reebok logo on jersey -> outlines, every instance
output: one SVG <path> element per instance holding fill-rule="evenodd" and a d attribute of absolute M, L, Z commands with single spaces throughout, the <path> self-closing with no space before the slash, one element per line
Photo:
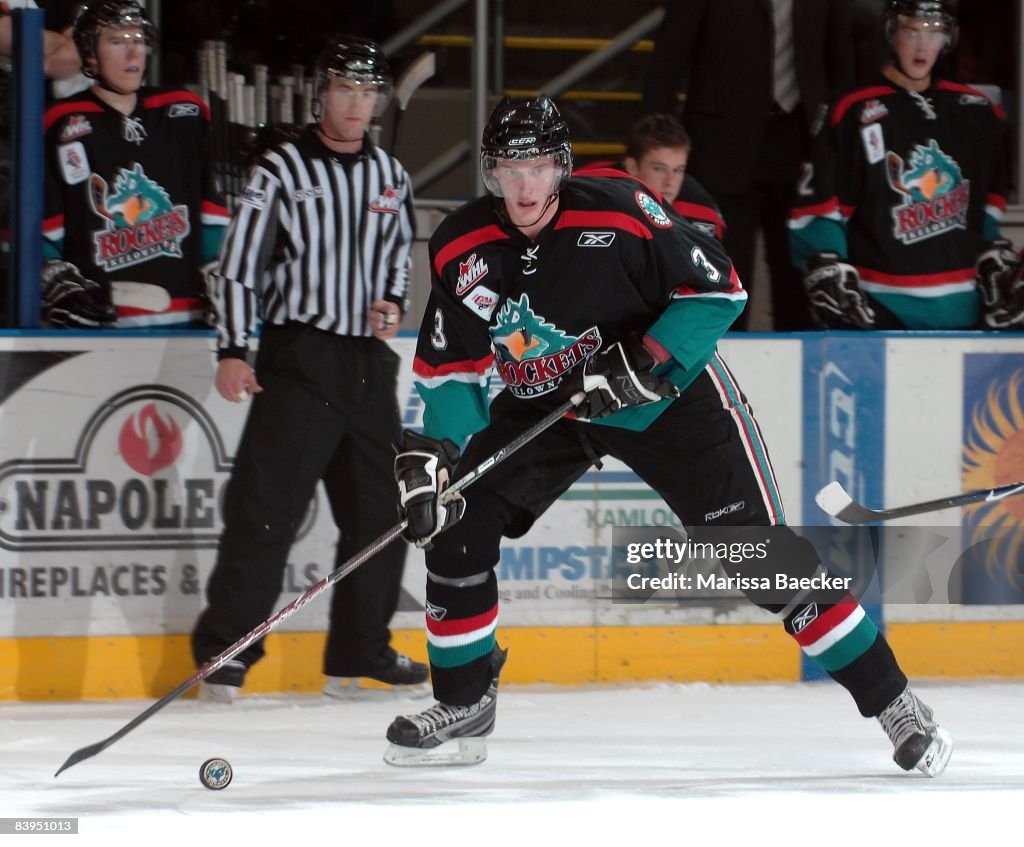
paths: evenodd
<path fill-rule="evenodd" d="M 168 109 L 168 117 L 172 118 L 198 116 L 200 113 L 200 108 L 198 104 L 190 103 L 174 103 Z"/>
<path fill-rule="evenodd" d="M 88 157 L 81 142 L 76 141 L 58 148 L 58 155 L 62 174 L 65 182 L 69 185 L 75 185 L 85 181 L 90 175 Z"/>
<path fill-rule="evenodd" d="M 987 97 L 980 95 L 963 94 L 959 99 L 959 103 L 962 105 L 969 105 L 988 106 L 991 102 Z"/>
<path fill-rule="evenodd" d="M 888 110 L 879 100 L 875 99 L 865 102 L 861 115 L 861 124 L 867 124 L 876 121 L 888 115 Z"/>
<path fill-rule="evenodd" d="M 478 286 L 461 300 L 465 305 L 482 318 L 488 321 L 493 313 L 498 301 L 498 294 L 483 286 Z"/>
<path fill-rule="evenodd" d="M 293 197 L 294 201 L 303 202 L 307 201 L 324 196 L 324 189 L 321 185 L 294 192 Z"/>
<path fill-rule="evenodd" d="M 243 192 L 240 199 L 241 202 L 259 209 L 263 208 L 265 200 L 265 191 L 246 187 Z"/>
<path fill-rule="evenodd" d="M 641 210 L 648 219 L 656 226 L 660 228 L 668 228 L 672 225 L 671 221 L 660 204 L 649 195 L 641 191 L 636 191 L 635 198 Z"/>
<path fill-rule="evenodd" d="M 615 232 L 584 232 L 580 234 L 577 244 L 580 247 L 607 247 L 611 246 L 615 238 Z"/>
<path fill-rule="evenodd" d="M 708 523 L 721 517 L 727 515 L 737 512 L 745 507 L 745 501 L 741 500 L 715 510 L 706 514 L 704 519 Z"/>
<path fill-rule="evenodd" d="M 476 253 L 469 256 L 465 262 L 460 262 L 455 295 L 460 296 L 470 289 L 488 273 L 489 268 L 482 256 L 479 260 Z"/>
<path fill-rule="evenodd" d="M 94 130 L 88 120 L 82 115 L 72 115 L 64 126 L 60 134 L 60 142 L 67 142 L 84 136 L 91 133 Z"/>
<path fill-rule="evenodd" d="M 818 617 L 818 612 L 816 603 L 810 603 L 797 615 L 792 620 L 792 627 L 795 635 L 804 629 Z"/>
<path fill-rule="evenodd" d="M 387 185 L 381 195 L 371 202 L 369 206 L 370 211 L 380 213 L 398 214 L 401 206 L 401 192 L 392 186 Z"/>

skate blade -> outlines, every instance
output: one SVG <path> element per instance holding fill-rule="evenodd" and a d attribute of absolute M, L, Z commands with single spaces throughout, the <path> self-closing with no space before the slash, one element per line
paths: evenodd
<path fill-rule="evenodd" d="M 322 693 L 329 698 L 346 702 L 360 702 L 391 701 L 405 699 L 421 699 L 429 696 L 432 692 L 428 683 L 410 685 L 370 687 L 363 684 L 361 678 L 330 679 L 325 686 Z"/>
<path fill-rule="evenodd" d="M 930 777 L 934 778 L 942 774 L 950 759 L 953 748 L 953 740 L 951 734 L 940 727 L 937 727 L 935 737 L 916 766 L 918 770 Z"/>
<path fill-rule="evenodd" d="M 487 757 L 486 738 L 482 737 L 457 738 L 458 748 L 445 745 L 430 749 L 405 747 L 390 744 L 383 757 L 386 764 L 398 767 L 425 767 L 470 766 L 482 763 Z"/>

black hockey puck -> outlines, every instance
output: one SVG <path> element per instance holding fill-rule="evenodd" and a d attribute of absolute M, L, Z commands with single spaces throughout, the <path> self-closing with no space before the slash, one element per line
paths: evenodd
<path fill-rule="evenodd" d="M 199 777 L 202 784 L 207 788 L 213 790 L 221 790 L 225 788 L 232 782 L 233 772 L 231 765 L 225 760 L 220 758 L 212 758 L 205 761 L 200 768 Z"/>

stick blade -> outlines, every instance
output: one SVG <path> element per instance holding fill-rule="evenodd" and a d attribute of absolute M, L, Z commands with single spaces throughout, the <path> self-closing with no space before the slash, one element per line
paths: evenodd
<path fill-rule="evenodd" d="M 815 496 L 816 503 L 822 510 L 831 516 L 846 523 L 853 524 L 869 523 L 878 520 L 879 516 L 873 511 L 862 506 L 855 501 L 838 481 L 833 481 L 818 491 Z"/>
<path fill-rule="evenodd" d="M 63 772 L 78 763 L 86 759 L 93 757 L 105 749 L 108 744 L 109 739 L 104 740 L 79 749 L 72 753 L 60 768 L 54 773 L 55 778 Z"/>
<path fill-rule="evenodd" d="M 433 77 L 436 71 L 436 57 L 434 52 L 429 51 L 422 54 L 410 64 L 395 85 L 394 94 L 397 105 L 400 110 L 405 110 L 411 97 L 420 86 Z"/>

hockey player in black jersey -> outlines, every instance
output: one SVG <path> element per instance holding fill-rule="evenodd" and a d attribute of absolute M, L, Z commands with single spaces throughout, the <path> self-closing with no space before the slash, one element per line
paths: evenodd
<path fill-rule="evenodd" d="M 660 194 L 664 200 L 689 221 L 711 233 L 721 242 L 725 231 L 725 222 L 713 198 L 693 176 L 685 173 L 692 142 L 683 127 L 674 116 L 662 114 L 650 114 L 642 117 L 631 126 L 626 145 L 626 155 L 621 162 L 593 162 L 573 172 L 579 175 L 592 173 L 604 168 L 623 170 L 644 182 Z"/>
<path fill-rule="evenodd" d="M 155 27 L 135 0 L 97 0 L 82 11 L 75 23 L 74 38 L 86 74 L 95 80 L 90 90 L 56 102 L 44 114 L 46 169 L 42 286 L 44 318 L 53 326 L 80 328 L 111 326 L 187 327 L 207 325 L 206 283 L 202 265 L 214 259 L 229 217 L 215 184 L 207 151 L 210 122 L 209 108 L 200 97 L 186 90 L 142 87 L 149 51 L 156 38 Z"/>
<path fill-rule="evenodd" d="M 494 728 L 499 674 L 507 658 L 496 639 L 498 588 L 495 572 L 502 536 L 518 537 L 601 456 L 620 459 L 664 499 L 696 542 L 715 533 L 737 538 L 772 536 L 771 572 L 806 577 L 823 569 L 815 549 L 788 528 L 762 435 L 739 386 L 715 347 L 747 299 L 721 243 L 658 200 L 646 185 L 624 173 L 573 177 L 568 128 L 549 98 L 535 100 L 500 102 L 484 131 L 480 163 L 489 194 L 452 213 L 429 240 L 432 286 L 414 359 L 414 380 L 425 404 L 423 434 L 408 432 L 394 466 L 409 539 L 427 550 L 426 627 L 435 705 L 419 714 L 399 717 L 388 727 L 386 761 L 396 765 L 481 762 L 486 756 L 484 737 Z M 747 596 L 776 615 L 805 652 L 851 693 L 861 714 L 879 719 L 893 743 L 899 766 L 938 776 L 950 756 L 952 741 L 913 694 L 886 641 L 856 600 L 845 591 L 814 595 L 793 592 L 783 597 Z M 564 398 L 577 399 L 574 411 L 495 467 L 460 499 L 440 499 L 460 464 L 473 469 L 558 406 Z M 492 371 L 506 384 L 488 406 Z"/>
<path fill-rule="evenodd" d="M 935 63 L 955 43 L 957 27 L 950 0 L 891 0 L 885 22 L 892 56 L 875 81 L 836 99 L 816 143 L 812 174 L 802 183 L 800 200 L 791 213 L 790 227 L 793 261 L 802 268 L 811 311 L 817 326 L 842 328 L 925 329 L 1019 328 L 1024 325 L 1024 284 L 1020 279 L 1020 259 L 999 230 L 1008 188 L 1003 111 L 978 90 L 936 76 Z"/>

